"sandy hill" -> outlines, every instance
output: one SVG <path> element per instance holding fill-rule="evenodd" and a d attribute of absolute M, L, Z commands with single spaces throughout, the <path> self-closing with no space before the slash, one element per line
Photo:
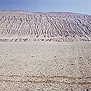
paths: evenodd
<path fill-rule="evenodd" d="M 61 12 L 48 12 L 50 13 L 35 12 L 17 11 L 0 11 L 0 41 L 59 41 L 57 42 L 66 41 L 90 41 L 91 39 L 91 16 L 89 15 L 80 14 Z"/>

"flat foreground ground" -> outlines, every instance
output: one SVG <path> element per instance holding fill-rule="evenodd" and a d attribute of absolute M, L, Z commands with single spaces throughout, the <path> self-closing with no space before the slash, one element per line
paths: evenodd
<path fill-rule="evenodd" d="M 49 42 L 25 42 L 27 43 L 21 42 L 11 42 L 13 43 L 7 42 L 1 42 L 0 45 L 0 91 L 91 91 L 91 42 L 69 42 L 64 43 L 64 42 L 59 43 Z"/>

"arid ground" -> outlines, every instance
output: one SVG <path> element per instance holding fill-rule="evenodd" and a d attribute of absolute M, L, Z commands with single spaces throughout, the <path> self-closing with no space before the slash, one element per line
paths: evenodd
<path fill-rule="evenodd" d="M 29 42 L 25 43 L 17 42 L 12 43 L 9 42 L 5 43 L 0 43 L 0 91 L 91 91 L 91 42 L 69 42 L 71 43 L 64 42 L 60 43 L 48 42 Z"/>
<path fill-rule="evenodd" d="M 0 11 L 0 91 L 91 91 L 91 16 L 89 15 L 80 14 L 56 12 L 52 12 L 46 13 L 36 12 L 14 11 Z"/>

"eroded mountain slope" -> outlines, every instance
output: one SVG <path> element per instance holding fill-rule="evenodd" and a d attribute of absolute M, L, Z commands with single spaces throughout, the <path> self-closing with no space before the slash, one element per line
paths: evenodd
<path fill-rule="evenodd" d="M 0 41 L 59 41 L 57 42 L 64 41 L 90 41 L 91 39 L 91 16 L 89 15 L 78 14 L 70 13 L 60 13 L 62 12 L 57 13 L 53 12 L 48 13 L 34 12 L 16 11 L 0 11 Z"/>

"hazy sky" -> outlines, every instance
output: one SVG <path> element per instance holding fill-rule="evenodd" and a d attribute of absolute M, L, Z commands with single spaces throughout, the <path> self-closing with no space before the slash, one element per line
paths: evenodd
<path fill-rule="evenodd" d="M 0 10 L 23 10 L 37 12 L 74 12 L 78 13 L 91 14 L 91 0 L 0 0 Z"/>

